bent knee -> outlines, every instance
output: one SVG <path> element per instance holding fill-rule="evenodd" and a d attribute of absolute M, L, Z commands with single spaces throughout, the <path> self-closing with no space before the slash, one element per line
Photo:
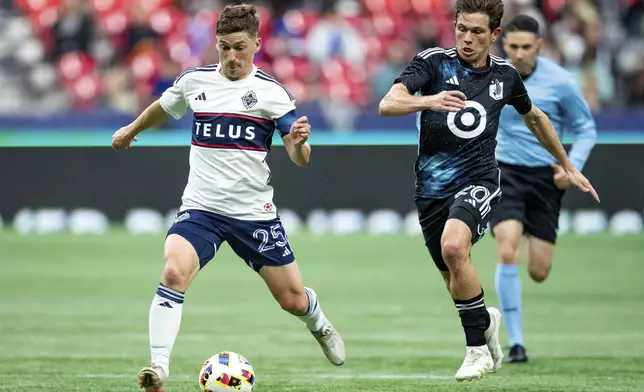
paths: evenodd
<path fill-rule="evenodd" d="M 165 255 L 165 265 L 163 270 L 162 279 L 163 284 L 167 287 L 184 291 L 198 270 L 199 266 L 198 261 L 195 261 L 192 257 L 178 254 L 169 253 Z"/>
<path fill-rule="evenodd" d="M 447 264 L 450 268 L 455 267 L 467 260 L 469 252 L 469 245 L 463 241 L 457 238 L 453 237 L 444 237 L 441 242 L 441 250 L 443 258 Z"/>
<path fill-rule="evenodd" d="M 166 264 L 163 271 L 162 278 L 163 284 L 167 287 L 175 289 L 182 289 L 186 287 L 190 280 L 191 272 L 187 269 L 183 269 L 177 266 L 166 261 Z"/>
<path fill-rule="evenodd" d="M 282 309 L 289 313 L 301 315 L 306 313 L 308 309 L 308 297 L 304 290 L 288 290 L 283 293 L 279 294 L 276 299 Z"/>
<path fill-rule="evenodd" d="M 503 264 L 507 264 L 514 265 L 519 264 L 519 255 L 518 244 L 514 244 L 508 241 L 499 243 L 498 248 L 498 252 L 499 262 Z"/>
<path fill-rule="evenodd" d="M 528 270 L 529 275 L 535 282 L 540 283 L 544 281 L 548 278 L 550 270 L 550 265 L 543 267 L 529 267 Z"/>

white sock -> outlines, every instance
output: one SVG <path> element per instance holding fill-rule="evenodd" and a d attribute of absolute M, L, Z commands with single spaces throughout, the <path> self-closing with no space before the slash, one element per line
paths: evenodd
<path fill-rule="evenodd" d="M 305 291 L 307 295 L 309 303 L 309 306 L 306 314 L 302 316 L 297 316 L 305 323 L 307 327 L 310 331 L 318 331 L 327 326 L 329 323 L 322 311 L 321 311 L 317 295 L 312 289 L 305 287 Z"/>
<path fill-rule="evenodd" d="M 154 365 L 161 367 L 169 376 L 169 360 L 174 343 L 178 334 L 181 321 L 184 298 L 185 294 L 168 288 L 160 283 L 151 305 L 149 316 L 149 336 L 150 342 L 151 360 Z"/>

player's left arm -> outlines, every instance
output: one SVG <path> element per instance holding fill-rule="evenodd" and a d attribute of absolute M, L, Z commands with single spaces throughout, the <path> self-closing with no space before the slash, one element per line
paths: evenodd
<path fill-rule="evenodd" d="M 291 160 L 298 166 L 306 166 L 310 161 L 311 147 L 308 143 L 308 139 L 311 131 L 311 126 L 308 122 L 308 118 L 304 115 L 293 122 L 289 130 L 289 133 L 282 137 L 284 145 Z"/>
<path fill-rule="evenodd" d="M 304 166 L 309 163 L 311 151 L 311 147 L 308 143 L 308 139 L 311 131 L 311 126 L 308 122 L 308 118 L 305 116 L 298 118 L 296 116 L 294 99 L 286 89 L 282 89 L 275 94 L 276 100 L 271 105 L 275 113 L 274 120 L 290 159 L 298 166 Z"/>
<path fill-rule="evenodd" d="M 575 134 L 575 139 L 572 145 L 569 156 L 571 161 L 578 170 L 582 171 L 596 143 L 597 134 L 595 122 L 590 108 L 578 87 L 570 80 L 561 86 L 560 90 L 562 95 L 561 102 L 566 128 L 571 129 Z"/>
<path fill-rule="evenodd" d="M 591 184 L 579 171 L 570 160 L 566 152 L 550 119 L 540 109 L 533 105 L 521 78 L 515 70 L 516 75 L 512 89 L 512 95 L 510 98 L 510 102 L 523 117 L 526 125 L 536 137 L 540 143 L 552 156 L 556 158 L 568 175 L 570 182 L 582 191 L 590 193 L 599 202 L 599 197 Z"/>

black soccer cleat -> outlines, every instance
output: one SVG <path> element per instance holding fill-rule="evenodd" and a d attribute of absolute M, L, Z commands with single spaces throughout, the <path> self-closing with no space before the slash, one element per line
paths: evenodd
<path fill-rule="evenodd" d="M 525 347 L 519 345 L 515 345 L 510 348 L 508 357 L 506 363 L 510 364 L 515 363 L 524 363 L 528 362 L 528 358 L 526 352 Z"/>

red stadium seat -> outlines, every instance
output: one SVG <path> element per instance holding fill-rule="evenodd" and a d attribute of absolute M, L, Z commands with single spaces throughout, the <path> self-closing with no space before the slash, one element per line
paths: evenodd
<path fill-rule="evenodd" d="M 139 3 L 143 9 L 149 12 L 155 11 L 161 9 L 170 7 L 172 5 L 172 1 L 170 0 L 139 0 Z"/>
<path fill-rule="evenodd" d="M 129 64 L 130 64 L 130 68 L 135 79 L 142 81 L 150 81 L 158 74 L 164 61 L 159 53 L 149 50 L 145 50 L 138 53 L 131 58 Z"/>
<path fill-rule="evenodd" d="M 287 11 L 283 16 L 284 27 L 291 36 L 305 37 L 313 26 L 318 22 L 318 15 L 311 11 L 295 9 Z"/>
<path fill-rule="evenodd" d="M 387 12 L 393 15 L 397 16 L 401 16 L 409 13 L 412 9 L 411 0 L 385 0 Z M 424 0 L 427 1 L 432 1 L 430 0 Z"/>
<path fill-rule="evenodd" d="M 14 2 L 23 10 L 28 13 L 39 12 L 47 8 L 52 8 L 50 7 L 58 8 L 62 0 L 18 0 Z"/>
<path fill-rule="evenodd" d="M 418 15 L 423 17 L 432 16 L 438 14 L 444 15 L 449 13 L 449 5 L 446 0 L 411 0 L 411 5 L 412 11 Z"/>
<path fill-rule="evenodd" d="M 54 6 L 50 6 L 52 7 L 47 7 L 40 10 L 29 13 L 29 19 L 31 23 L 36 34 L 40 35 L 45 34 L 49 34 L 49 31 L 52 27 L 58 20 L 60 15 L 59 9 Z"/>
<path fill-rule="evenodd" d="M 71 52 L 63 55 L 58 62 L 58 71 L 64 80 L 68 81 L 77 79 L 82 76 L 89 75 L 95 72 L 96 68 L 95 60 L 90 56 L 83 53 Z"/>
<path fill-rule="evenodd" d="M 91 0 L 91 6 L 94 11 L 100 15 L 101 14 L 110 13 L 124 9 L 124 0 Z"/>
<path fill-rule="evenodd" d="M 295 78 L 296 72 L 295 64 L 292 58 L 286 56 L 282 56 L 274 59 L 273 64 L 273 76 L 279 80 L 287 80 Z"/>
<path fill-rule="evenodd" d="M 118 10 L 109 11 L 98 15 L 98 23 L 100 30 L 104 33 L 109 36 L 115 36 L 123 33 L 126 29 L 128 25 L 129 20 L 128 15 L 125 11 L 116 9 Z"/>
<path fill-rule="evenodd" d="M 67 93 L 74 106 L 78 109 L 87 109 L 93 107 L 101 94 L 101 86 L 99 77 L 96 75 L 84 75 L 67 85 Z"/>
<path fill-rule="evenodd" d="M 192 55 L 190 46 L 186 37 L 182 34 L 173 34 L 175 35 L 168 36 L 165 40 L 165 42 L 169 57 L 174 61 L 178 63 L 183 63 L 187 61 Z"/>
<path fill-rule="evenodd" d="M 186 31 L 187 21 L 187 16 L 175 9 L 171 8 L 162 8 L 156 10 L 151 13 L 149 18 L 150 26 L 158 33 L 162 35 L 169 35 L 174 33 Z"/>
<path fill-rule="evenodd" d="M 375 15 L 387 13 L 387 5 L 385 0 L 364 0 L 364 5 L 368 13 Z"/>
<path fill-rule="evenodd" d="M 295 99 L 296 103 L 306 101 L 308 95 L 306 90 L 306 86 L 301 82 L 297 80 L 288 80 L 284 82 L 284 84 Z"/>

